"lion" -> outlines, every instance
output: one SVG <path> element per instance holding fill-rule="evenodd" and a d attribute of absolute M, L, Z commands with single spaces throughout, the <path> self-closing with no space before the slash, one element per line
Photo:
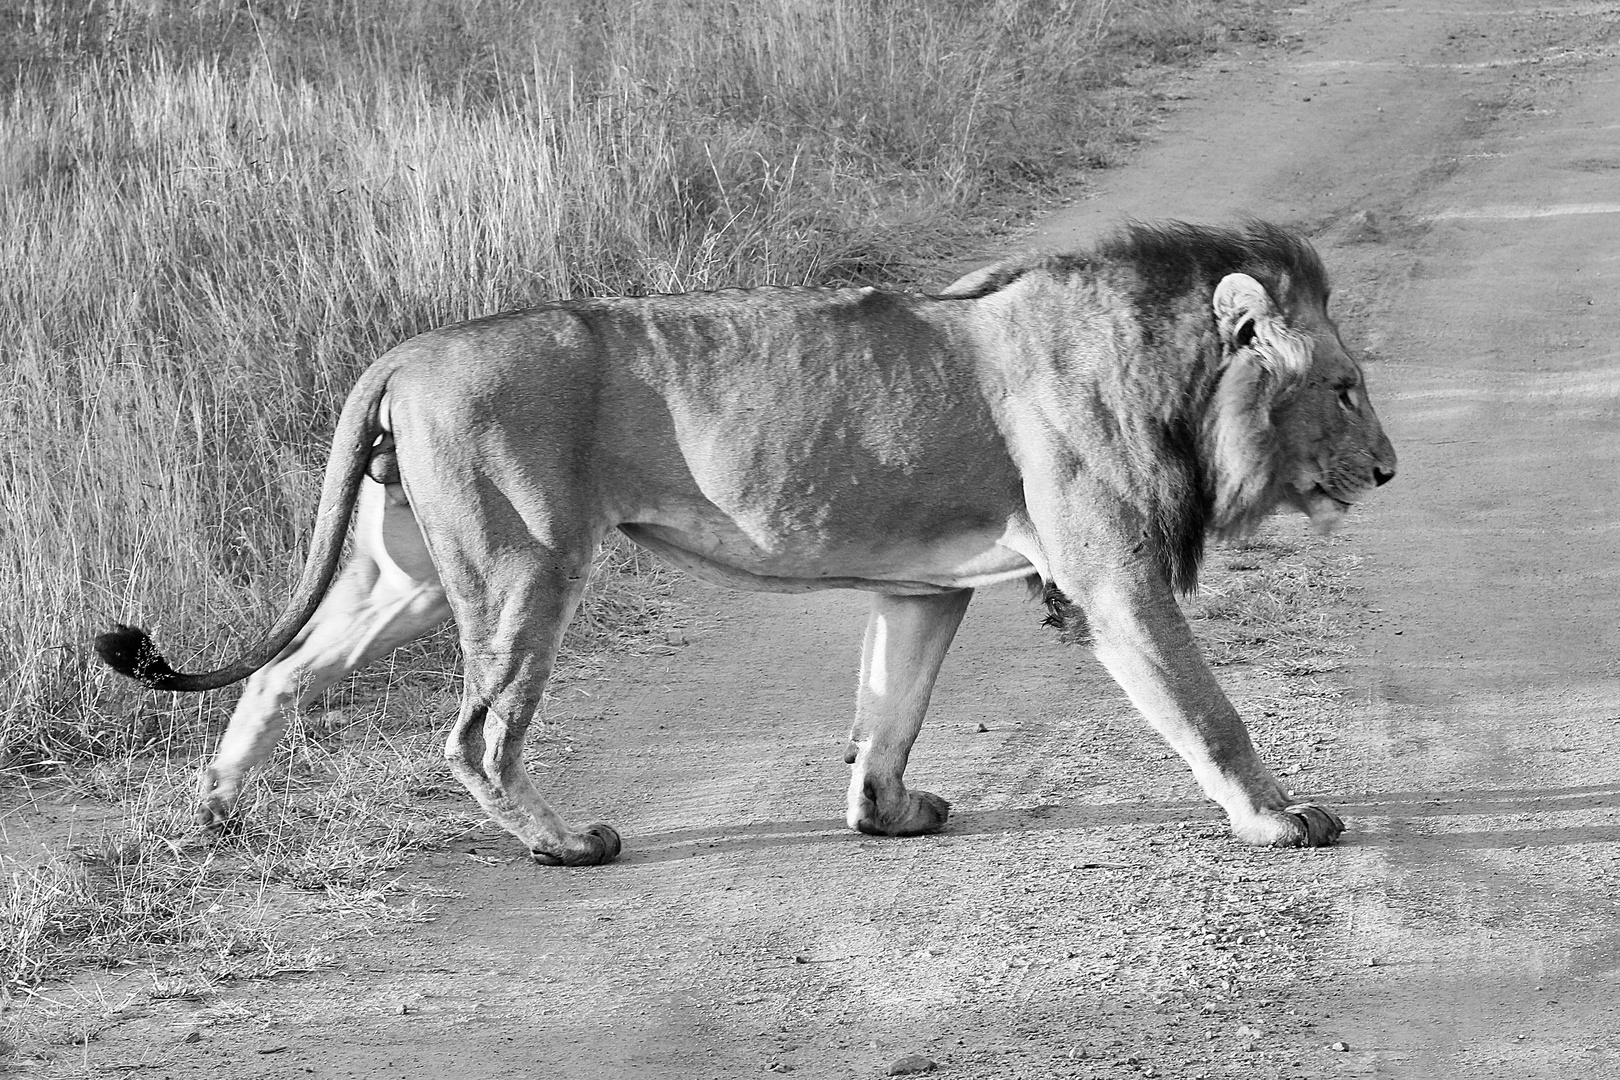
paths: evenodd
<path fill-rule="evenodd" d="M 256 647 L 218 671 L 177 673 L 140 629 L 119 625 L 96 643 L 109 666 L 158 690 L 201 691 L 249 680 L 202 785 L 200 823 L 220 827 L 295 711 L 342 677 L 454 618 L 465 661 L 465 692 L 445 749 L 450 767 L 485 811 L 543 864 L 599 864 L 616 858 L 622 840 L 609 824 L 568 825 L 537 791 L 520 753 L 597 548 L 612 528 L 703 580 L 750 591 L 857 589 L 872 594 L 847 759 L 847 825 L 866 834 L 913 835 L 942 829 L 950 804 L 902 779 L 943 658 L 976 588 L 1019 578 L 1084 623 L 1098 658 L 1250 845 L 1330 845 L 1344 826 L 1328 808 L 1294 800 L 1258 756 L 1244 725 L 1201 657 L 1175 595 L 1194 588 L 1206 537 L 1242 536 L 1277 507 L 1294 506 L 1325 532 L 1396 469 L 1395 455 L 1328 309 L 1329 284 L 1318 254 L 1300 235 L 1260 221 L 1225 227 L 1129 224 L 1087 253 L 1020 258 L 979 270 L 934 296 L 866 288 L 783 287 L 559 302 L 440 328 L 404 342 L 373 362 L 351 390 L 337 423 L 307 563 L 286 609 Z M 353 554 L 334 582 L 352 516 Z"/>

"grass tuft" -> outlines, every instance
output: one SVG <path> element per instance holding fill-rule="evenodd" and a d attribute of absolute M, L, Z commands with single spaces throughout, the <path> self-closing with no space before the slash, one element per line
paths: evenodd
<path fill-rule="evenodd" d="M 266 927 L 252 925 L 240 909 L 225 917 L 207 875 L 172 846 L 149 837 L 107 841 L 63 855 L 51 855 L 43 864 L 13 871 L 0 892 L 0 922 L 13 932 L 0 937 L 0 969 L 12 983 L 31 984 L 65 966 L 118 966 L 137 958 L 187 952 L 194 963 L 226 970 L 238 954 L 273 954 L 280 943 Z"/>
<path fill-rule="evenodd" d="M 247 794 L 243 823 L 217 838 L 202 837 L 189 819 L 197 777 L 189 760 L 145 765 L 131 757 L 80 773 L 75 796 L 125 800 L 123 820 L 84 844 L 48 849 L 31 862 L 14 859 L 0 899 L 0 986 L 30 985 L 73 968 L 149 966 L 156 970 L 200 971 L 215 981 L 311 967 L 309 941 L 341 936 L 359 918 L 425 919 L 431 915 L 430 899 L 399 882 L 397 872 L 411 852 L 436 849 L 477 825 L 477 818 L 440 801 L 453 788 L 431 733 L 386 734 L 375 712 L 348 717 L 338 712 L 299 725 Z M 305 940 L 302 952 L 291 944 L 289 931 Z"/>

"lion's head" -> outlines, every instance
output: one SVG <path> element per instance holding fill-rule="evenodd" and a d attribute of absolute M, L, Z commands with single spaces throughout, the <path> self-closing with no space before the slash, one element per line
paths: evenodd
<path fill-rule="evenodd" d="M 1255 269 L 1274 269 L 1266 283 L 1255 273 L 1228 272 L 1215 283 L 1209 300 L 1219 346 L 1218 379 L 1205 419 L 1204 438 L 1214 491 L 1211 527 L 1221 535 L 1242 535 L 1278 504 L 1292 505 L 1307 515 L 1318 532 L 1329 532 L 1366 493 L 1394 477 L 1397 458 L 1371 404 L 1361 368 L 1345 347 L 1326 309 L 1329 289 L 1314 251 L 1299 238 L 1270 226 L 1253 226 L 1248 235 L 1249 246 L 1287 257 L 1264 260 Z"/>
<path fill-rule="evenodd" d="M 968 300 L 1015 288 L 1032 277 L 1067 284 L 1081 312 L 1092 312 L 1108 293 L 1128 309 L 1138 348 L 1114 358 L 1116 412 L 1152 418 L 1133 429 L 1151 445 L 1136 448 L 1117 471 L 1121 495 L 1139 505 L 1151 547 L 1170 580 L 1184 591 L 1195 586 L 1206 532 L 1225 537 L 1243 536 L 1280 505 L 1292 505 L 1307 514 L 1318 531 L 1331 529 L 1364 494 L 1395 475 L 1395 454 L 1368 399 L 1360 367 L 1347 350 L 1326 308 L 1330 291 L 1324 267 L 1312 246 L 1294 232 L 1260 221 L 1232 229 L 1173 222 L 1155 225 L 1131 224 L 1101 243 L 1092 254 L 1034 256 L 1001 262 L 967 274 L 937 295 Z"/>

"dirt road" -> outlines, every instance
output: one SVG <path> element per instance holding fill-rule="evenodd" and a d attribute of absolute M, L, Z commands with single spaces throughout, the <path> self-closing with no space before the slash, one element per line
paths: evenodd
<path fill-rule="evenodd" d="M 104 1032 L 72 1069 L 138 1068 L 141 1076 L 610 1077 L 873 1076 L 905 1054 L 925 1054 L 953 1077 L 1551 1077 L 1590 1080 L 1620 1075 L 1615 1005 L 1620 934 L 1620 706 L 1616 415 L 1620 383 L 1620 15 L 1612 5 L 1533 6 L 1442 0 L 1414 8 L 1329 0 L 1291 16 L 1296 42 L 1240 53 L 1194 77 L 1154 144 L 1033 238 L 1043 248 L 1083 243 L 1125 215 L 1219 220 L 1250 213 L 1306 226 L 1320 237 L 1349 337 L 1370 347 L 1373 395 L 1401 454 L 1401 476 L 1349 525 L 1368 605 L 1359 653 L 1329 684 L 1254 683 L 1237 689 L 1272 762 L 1302 761 L 1298 782 L 1344 812 L 1352 831 L 1330 852 L 1278 853 L 1241 850 L 1088 655 L 1056 643 L 1015 589 L 975 598 L 912 762 L 916 780 L 956 803 L 952 829 L 935 839 L 872 840 L 841 831 L 844 743 L 864 605 L 852 595 L 746 598 L 693 588 L 685 647 L 627 662 L 604 693 L 562 701 L 537 769 L 574 817 L 611 820 L 628 841 L 622 862 L 602 869 L 537 870 L 497 831 L 417 864 L 412 878 L 447 891 L 438 919 L 343 942 L 341 970 L 246 986 L 213 1003 L 208 1025 L 181 1001 Z"/>
<path fill-rule="evenodd" d="M 1427 1077 L 1620 1076 L 1615 1013 L 1619 788 L 1612 762 L 1620 718 L 1617 472 L 1620 410 L 1620 79 L 1613 7 L 1451 3 L 1411 9 L 1347 3 L 1317 10 L 1321 29 L 1287 62 L 1229 71 L 1209 97 L 1180 113 L 1161 145 L 1140 158 L 1112 195 L 1052 222 L 1040 242 L 1084 236 L 1113 214 L 1221 217 L 1260 209 L 1319 228 L 1348 307 L 1350 329 L 1373 346 L 1380 406 L 1402 456 L 1402 480 L 1355 529 L 1373 613 L 1349 686 L 1366 801 L 1346 800 L 1357 827 L 1331 876 L 1340 919 L 1312 1001 L 1348 1041 L 1347 1075 Z"/>
<path fill-rule="evenodd" d="M 1365 798 L 1341 800 L 1357 827 L 1323 882 L 1337 895 L 1333 944 L 1321 952 L 1310 1003 L 1348 1043 L 1342 1074 L 1399 1077 L 1604 1077 L 1620 1075 L 1615 994 L 1620 955 L 1620 782 L 1613 764 L 1620 723 L 1620 517 L 1614 508 L 1620 457 L 1620 73 L 1613 6 L 1440 3 L 1413 8 L 1349 3 L 1312 8 L 1316 27 L 1285 62 L 1229 66 L 1105 195 L 1047 225 L 1041 244 L 1084 238 L 1117 214 L 1217 218 L 1253 211 L 1315 226 L 1338 282 L 1350 331 L 1372 346 L 1379 406 L 1402 457 L 1402 478 L 1353 529 L 1372 612 L 1355 669 L 1344 674 Z"/>

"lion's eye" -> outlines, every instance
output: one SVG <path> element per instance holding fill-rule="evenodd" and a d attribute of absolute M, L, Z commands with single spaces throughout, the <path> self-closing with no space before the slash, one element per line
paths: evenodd
<path fill-rule="evenodd" d="M 1338 398 L 1341 408 L 1349 412 L 1354 413 L 1359 411 L 1357 404 L 1354 398 L 1354 385 L 1339 388 Z"/>

